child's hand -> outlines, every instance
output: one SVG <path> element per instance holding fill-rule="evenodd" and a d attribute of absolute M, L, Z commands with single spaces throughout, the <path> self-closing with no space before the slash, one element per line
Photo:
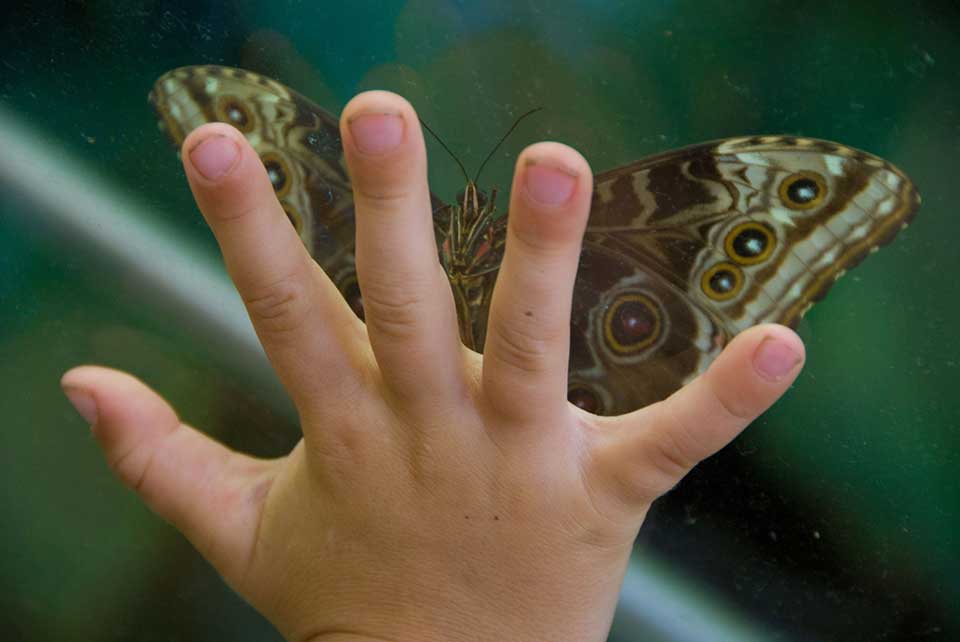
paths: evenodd
<path fill-rule="evenodd" d="M 279 206 L 261 161 L 240 133 L 221 123 L 199 127 L 184 143 L 183 161 L 197 202 L 219 241 L 226 263 L 270 359 L 299 409 L 304 438 L 287 457 L 266 462 L 233 452 L 183 424 L 165 401 L 130 375 L 94 366 L 74 369 L 63 377 L 64 390 L 92 426 L 112 469 L 160 515 L 177 526 L 237 590 L 293 641 L 602 641 L 607 633 L 632 543 L 651 502 L 673 486 L 691 467 L 726 444 L 785 391 L 800 370 L 804 346 L 791 330 L 771 325 L 750 329 L 731 343 L 707 373 L 665 401 L 620 418 L 597 418 L 566 402 L 571 294 L 591 196 L 591 171 L 582 156 L 557 142 L 532 145 L 517 160 L 507 245 L 491 311 L 484 356 L 461 347 L 450 286 L 438 261 L 427 183 L 424 141 L 414 111 L 402 98 L 380 91 L 356 97 L 345 110 L 340 127 L 355 190 L 357 233 L 356 257 L 367 323 L 364 327 L 307 252 Z"/>

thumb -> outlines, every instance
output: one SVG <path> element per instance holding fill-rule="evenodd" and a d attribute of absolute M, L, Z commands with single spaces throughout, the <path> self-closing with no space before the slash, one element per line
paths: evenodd
<path fill-rule="evenodd" d="M 260 460 L 235 452 L 179 421 L 175 412 L 165 400 L 135 377 L 113 369 L 93 366 L 82 366 L 68 371 L 61 380 L 63 390 L 80 414 L 88 421 L 110 467 L 123 483 L 132 488 L 153 511 L 179 529 L 208 560 L 228 579 L 241 578 L 253 548 L 262 504 L 274 476 L 275 462 Z"/>
<path fill-rule="evenodd" d="M 720 450 L 785 393 L 800 372 L 805 356 L 803 343 L 793 331 L 781 325 L 767 324 L 748 329 L 733 339 L 707 371 L 663 401 L 617 419 L 611 440 L 601 448 L 604 469 L 612 475 L 620 491 L 632 502 L 649 503 L 671 488 L 699 462 Z"/>

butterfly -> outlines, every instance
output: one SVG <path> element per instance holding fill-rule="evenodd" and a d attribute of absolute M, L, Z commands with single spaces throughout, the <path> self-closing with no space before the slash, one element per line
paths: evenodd
<path fill-rule="evenodd" d="M 750 136 L 703 143 L 653 156 L 597 175 L 573 296 L 568 397 L 575 406 L 600 415 L 622 414 L 662 399 L 701 373 L 737 333 L 763 321 L 795 326 L 807 310 L 847 271 L 906 227 L 920 207 L 919 191 L 904 173 L 882 158 L 832 142 L 791 136 Z M 211 121 L 227 122 L 243 132 L 262 160 L 283 209 L 310 252 L 361 319 L 364 311 L 354 261 L 355 226 L 351 184 L 344 160 L 337 119 L 306 98 L 273 79 L 245 70 L 216 66 L 190 66 L 170 71 L 157 80 L 148 98 L 177 147 L 194 128 Z M 493 289 L 505 244 L 507 216 L 497 215 L 494 190 L 488 197 L 471 180 L 453 205 L 433 196 L 433 217 L 439 259 L 446 270 L 456 302 L 461 340 L 470 348 L 482 352 Z"/>

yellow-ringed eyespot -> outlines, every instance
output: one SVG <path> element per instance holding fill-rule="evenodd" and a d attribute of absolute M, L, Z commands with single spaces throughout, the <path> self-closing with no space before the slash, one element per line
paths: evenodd
<path fill-rule="evenodd" d="M 292 182 L 287 164 L 281 155 L 275 152 L 267 152 L 262 155 L 261 159 L 267 172 L 269 178 L 278 198 L 283 198 L 289 191 Z"/>
<path fill-rule="evenodd" d="M 251 112 L 238 98 L 227 95 L 219 96 L 216 102 L 216 111 L 217 115 L 221 120 L 234 126 L 242 132 L 247 133 L 253 130 L 255 125 L 254 118 Z"/>
<path fill-rule="evenodd" d="M 603 401 L 600 394 L 591 386 L 581 383 L 572 383 L 568 388 L 568 401 L 579 408 L 587 412 L 594 414 L 603 414 L 605 409 Z"/>
<path fill-rule="evenodd" d="M 297 211 L 295 207 L 286 202 L 281 201 L 281 205 L 289 220 L 299 235 L 302 235 L 303 223 L 302 218 Z"/>
<path fill-rule="evenodd" d="M 719 301 L 724 301 L 734 297 L 739 293 L 743 286 L 744 278 L 742 270 L 734 264 L 729 262 L 720 262 L 707 269 L 701 278 L 701 289 L 709 298 Z"/>
<path fill-rule="evenodd" d="M 727 256 L 737 263 L 743 265 L 753 265 L 764 261 L 769 258 L 776 244 L 776 239 L 772 230 L 767 226 L 751 221 L 738 224 L 726 235 L 724 246 Z"/>
<path fill-rule="evenodd" d="M 780 201 L 789 208 L 799 210 L 811 209 L 821 204 L 827 195 L 827 185 L 822 176 L 814 172 L 802 171 L 790 175 L 781 182 L 779 188 Z"/>
<path fill-rule="evenodd" d="M 604 338 L 606 343 L 613 352 L 620 355 L 631 355 L 647 348 L 654 344 L 662 334 L 663 317 L 659 305 L 647 295 L 635 292 L 620 295 L 609 305 L 604 315 Z"/>

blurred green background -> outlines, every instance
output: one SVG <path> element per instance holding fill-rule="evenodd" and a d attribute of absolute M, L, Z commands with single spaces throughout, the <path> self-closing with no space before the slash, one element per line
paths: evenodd
<path fill-rule="evenodd" d="M 414 0 L 344 4 L 285 2 L 70 2 L 6 5 L 0 31 L 0 397 L 3 421 L 0 467 L 3 553 L 0 557 L 0 638 L 15 640 L 278 640 L 273 629 L 229 590 L 186 542 L 111 478 L 90 435 L 58 390 L 59 374 L 78 362 L 99 362 L 131 370 L 173 401 L 184 419 L 236 447 L 263 455 L 283 454 L 298 438 L 296 415 L 259 354 L 169 145 L 158 131 L 145 97 L 155 78 L 173 67 L 204 62 L 244 67 L 275 77 L 336 113 L 356 91 L 381 87 L 403 93 L 469 168 L 476 165 L 519 113 L 540 105 L 545 111 L 524 122 L 487 168 L 481 183 L 507 189 L 516 152 L 536 139 L 559 139 L 580 149 L 598 172 L 671 148 L 736 134 L 789 133 L 832 139 L 884 156 L 912 175 L 925 199 L 918 221 L 892 244 L 839 282 L 799 329 L 808 346 L 808 366 L 789 395 L 723 452 L 703 464 L 653 508 L 638 541 L 611 640 L 960 640 L 960 353 L 956 332 L 960 295 L 955 169 L 960 132 L 960 12 L 956 2 L 602 1 L 541 2 Z M 463 187 L 457 169 L 430 140 L 432 191 L 448 199 Z"/>

